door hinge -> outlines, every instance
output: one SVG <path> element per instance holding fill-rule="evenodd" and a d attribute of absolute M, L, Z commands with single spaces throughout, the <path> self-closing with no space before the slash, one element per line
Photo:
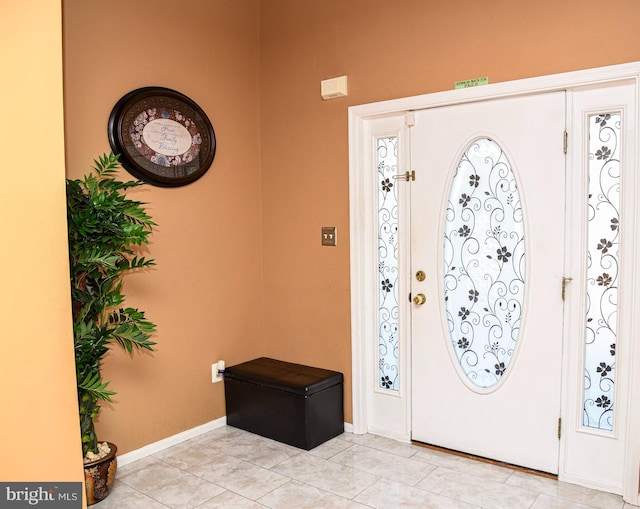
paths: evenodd
<path fill-rule="evenodd" d="M 561 437 L 561 422 L 562 424 L 561 418 L 558 418 L 558 428 L 557 432 L 558 438 L 559 440 Z"/>
<path fill-rule="evenodd" d="M 406 127 L 413 127 L 415 124 L 415 115 L 413 111 L 410 111 L 405 113 L 405 123 Z"/>
<path fill-rule="evenodd" d="M 567 283 L 573 280 L 572 279 L 571 277 L 563 277 L 562 280 L 562 301 L 565 301 L 566 289 Z"/>
<path fill-rule="evenodd" d="M 410 170 L 412 171 L 407 171 L 403 174 L 398 175 L 394 175 L 392 178 L 396 180 L 400 180 L 402 179 L 408 182 L 411 181 L 415 181 L 415 170 Z"/>
<path fill-rule="evenodd" d="M 566 131 L 564 131 L 563 138 L 563 150 L 564 154 L 567 154 L 568 144 L 568 132 Z"/>

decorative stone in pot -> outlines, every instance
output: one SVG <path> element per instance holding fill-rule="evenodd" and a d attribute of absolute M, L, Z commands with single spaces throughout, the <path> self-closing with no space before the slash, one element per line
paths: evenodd
<path fill-rule="evenodd" d="M 117 464 L 116 452 L 118 448 L 113 444 L 109 442 L 104 442 L 110 450 L 107 455 L 92 461 L 84 463 L 85 487 L 87 502 L 88 506 L 98 503 L 107 497 L 115 479 Z"/>

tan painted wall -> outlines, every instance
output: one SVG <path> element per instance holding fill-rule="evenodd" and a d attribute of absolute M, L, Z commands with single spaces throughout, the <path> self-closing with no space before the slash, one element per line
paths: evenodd
<path fill-rule="evenodd" d="M 259 10 L 258 0 L 192 0 L 178 4 L 172 0 L 64 0 L 65 96 L 67 173 L 73 178 L 83 175 L 97 155 L 109 150 L 106 125 L 113 105 L 124 94 L 141 86 L 162 86 L 178 90 L 195 100 L 209 115 L 217 134 L 217 155 L 209 172 L 192 185 L 170 189 L 147 186 L 139 195 L 158 224 L 147 253 L 157 260 L 157 269 L 130 277 L 123 286 L 129 303 L 143 309 L 158 326 L 156 353 L 131 357 L 114 350 L 105 363 L 105 375 L 117 393 L 113 405 L 104 405 L 98 427 L 99 437 L 116 442 L 123 453 L 225 415 L 222 383 L 211 385 L 211 363 L 224 358 L 230 365 L 264 354 L 258 102 Z"/>
<path fill-rule="evenodd" d="M 437 1 L 415 0 L 327 0 L 306 3 L 298 0 L 266 0 L 261 3 L 261 145 L 265 283 L 266 344 L 269 355 L 337 369 L 346 372 L 346 421 L 351 420 L 349 266 L 348 156 L 347 106 L 450 89 L 457 80 L 488 76 L 492 83 L 508 80 L 639 60 L 640 1 L 614 0 L 605 4 L 591 0 L 542 0 L 530 3 L 507 0 L 457 0 Z M 325 102 L 320 97 L 320 80 L 347 74 L 349 81 L 349 97 Z M 338 247 L 320 247 L 320 228 L 324 225 L 338 227 Z"/>
<path fill-rule="evenodd" d="M 83 481 L 70 315 L 68 257 L 66 238 L 62 89 L 61 9 L 59 3 L 46 0 L 5 0 L 2 5 L 0 59 L 3 77 L 0 81 L 4 121 L 0 123 L 3 177 L 0 186 L 0 231 L 2 235 L 0 254 L 0 272 L 2 276 L 0 303 L 0 408 L 0 481 Z"/>
<path fill-rule="evenodd" d="M 105 437 L 119 443 L 122 453 L 224 415 L 222 386 L 209 384 L 209 363 L 223 357 L 230 364 L 264 354 L 345 372 L 345 419 L 351 421 L 351 387 L 347 107 L 352 105 L 452 88 L 456 80 L 488 75 L 493 82 L 640 60 L 637 32 L 640 4 L 635 0 L 612 0 L 606 7 L 617 14 L 606 17 L 599 1 L 547 0 L 526 3 L 501 0 L 432 2 L 423 0 L 325 0 L 316 3 L 297 0 L 189 0 L 192 14 L 183 24 L 171 0 L 64 0 L 65 98 L 68 174 L 79 177 L 97 154 L 107 150 L 106 122 L 113 103 L 131 89 L 152 84 L 174 88 L 192 97 L 209 113 L 218 135 L 219 151 L 211 171 L 196 183 L 181 189 L 147 188 L 142 194 L 159 226 L 149 250 L 159 263 L 156 271 L 131 277 L 124 288 L 134 304 L 142 306 L 159 325 L 157 353 L 129 359 L 117 352 L 109 357 L 105 370 L 119 394 L 113 407 L 104 409 L 99 428 Z M 344 99 L 321 101 L 320 80 L 348 74 L 350 94 Z M 320 247 L 320 226 L 338 226 L 338 247 Z"/>

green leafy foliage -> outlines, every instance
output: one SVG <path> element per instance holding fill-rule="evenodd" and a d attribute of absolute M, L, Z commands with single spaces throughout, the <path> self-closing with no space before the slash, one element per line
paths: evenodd
<path fill-rule="evenodd" d="M 157 326 L 146 319 L 143 311 L 123 306 L 125 298 L 122 292 L 123 276 L 130 271 L 146 269 L 155 265 L 154 260 L 136 256 L 135 248 L 147 243 L 155 224 L 145 210 L 144 203 L 128 199 L 125 192 L 141 185 L 140 181 L 121 182 L 116 178 L 119 166 L 118 156 L 112 153 L 101 156 L 94 163 L 93 171 L 81 179 L 67 180 L 67 211 L 75 356 L 83 450 L 83 454 L 97 451 L 97 443 L 93 423 L 99 412 L 98 400 L 110 401 L 115 393 L 107 388 L 109 383 L 104 381 L 100 372 L 102 359 L 113 343 L 130 353 L 136 350 L 152 350 L 155 343 L 150 339 Z"/>

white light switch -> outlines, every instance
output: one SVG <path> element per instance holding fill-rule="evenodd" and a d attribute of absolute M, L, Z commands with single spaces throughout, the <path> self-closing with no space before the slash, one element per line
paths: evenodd
<path fill-rule="evenodd" d="M 324 100 L 337 98 L 347 96 L 347 75 L 321 81 L 321 95 Z"/>

